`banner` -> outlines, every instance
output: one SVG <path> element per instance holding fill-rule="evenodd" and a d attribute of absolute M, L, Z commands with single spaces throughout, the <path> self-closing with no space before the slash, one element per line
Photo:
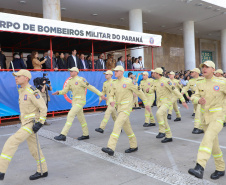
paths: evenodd
<path fill-rule="evenodd" d="M 37 77 L 43 77 L 43 73 L 47 73 L 53 89 L 52 91 L 49 91 L 50 99 L 48 106 L 48 111 L 54 111 L 67 110 L 72 108 L 71 104 L 72 94 L 70 91 L 65 95 L 60 95 L 52 96 L 52 93 L 58 90 L 62 90 L 64 85 L 70 76 L 70 73 L 66 71 L 60 71 L 56 72 L 31 72 L 33 78 L 30 80 L 30 84 L 33 85 L 33 80 Z M 19 115 L 19 106 L 18 101 L 19 97 L 17 87 L 15 82 L 15 78 L 12 74 L 12 72 L 0 72 L 0 117 L 11 116 Z M 102 87 L 104 82 L 106 81 L 105 76 L 102 71 L 97 71 L 93 72 L 89 71 L 90 72 L 79 72 L 79 76 L 84 77 L 88 82 L 102 92 Z M 98 106 L 99 101 L 99 97 L 94 93 L 88 90 L 87 89 L 86 100 L 86 104 L 83 108 L 89 107 L 93 107 Z M 134 75 L 138 76 L 137 75 L 143 71 L 132 71 Z M 124 74 L 125 77 L 128 77 L 128 72 L 130 71 L 125 71 Z M 106 105 L 106 101 L 102 101 L 100 106 Z M 140 74 L 138 84 L 142 78 Z"/>
<path fill-rule="evenodd" d="M 108 41 L 135 44 L 141 45 L 156 46 L 161 46 L 162 35 L 148 34 L 144 33 L 111 28 L 89 25 L 69 22 L 54 20 L 40 18 L 25 16 L 11 14 L 5 13 L 0 13 L 0 31 L 8 31 L 13 32 L 34 34 L 38 35 L 57 36 L 65 37 L 86 39 Z"/>

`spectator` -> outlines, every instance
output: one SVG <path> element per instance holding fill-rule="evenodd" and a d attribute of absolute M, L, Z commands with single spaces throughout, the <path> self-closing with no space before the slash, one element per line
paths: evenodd
<path fill-rule="evenodd" d="M 0 69 L 6 69 L 6 58 L 2 50 L 1 49 L 1 44 L 0 47 Z"/>
<path fill-rule="evenodd" d="M 44 64 L 45 63 L 47 59 L 45 58 L 44 60 L 40 62 L 38 59 L 38 52 L 36 51 L 32 51 L 31 57 L 32 63 L 34 69 L 42 69 L 42 64 Z"/>
<path fill-rule="evenodd" d="M 223 77 L 226 78 L 226 73 L 225 74 L 224 72 Z"/>
<path fill-rule="evenodd" d="M 179 74 L 177 72 L 175 75 L 175 79 L 179 80 Z"/>
<path fill-rule="evenodd" d="M 69 53 L 65 53 L 64 56 L 65 56 L 64 59 L 66 62 L 69 56 Z"/>
<path fill-rule="evenodd" d="M 113 58 L 113 54 L 108 54 L 107 57 L 108 58 L 106 62 L 106 67 L 107 69 L 111 69 L 115 68 L 116 64 L 116 60 Z"/>
<path fill-rule="evenodd" d="M 188 85 L 187 84 L 185 78 L 184 80 L 184 75 L 182 74 L 180 74 L 180 83 L 184 86 Z"/>
<path fill-rule="evenodd" d="M 123 61 L 123 57 L 121 55 L 118 59 L 118 61 L 116 65 L 117 66 L 121 65 L 124 69 L 125 67 L 125 62 Z"/>
<path fill-rule="evenodd" d="M 60 69 L 67 69 L 67 63 L 65 59 L 64 53 L 62 51 L 59 56 L 58 63 L 59 70 Z"/>
<path fill-rule="evenodd" d="M 20 59 L 20 57 L 18 53 L 14 53 L 13 56 L 13 61 L 11 61 L 9 69 L 14 69 L 12 68 L 17 69 L 26 69 L 26 67 L 22 59 Z M 12 65 L 13 63 L 13 67 Z"/>
<path fill-rule="evenodd" d="M 43 57 L 39 60 L 42 61 L 48 56 L 48 52 L 44 52 L 43 55 Z M 42 69 L 46 69 L 46 64 L 44 62 L 42 65 Z"/>
<path fill-rule="evenodd" d="M 140 66 L 141 66 L 141 69 L 145 68 L 144 67 L 142 60 L 142 56 L 139 56 L 138 58 Z"/>
<path fill-rule="evenodd" d="M 131 72 L 128 73 L 128 78 L 132 79 L 133 75 L 133 73 Z"/>
<path fill-rule="evenodd" d="M 151 77 L 149 78 L 155 79 L 154 74 L 154 70 L 151 70 Z"/>
<path fill-rule="evenodd" d="M 136 59 L 135 57 L 135 62 L 133 64 L 133 68 L 138 70 L 142 69 L 140 64 L 137 57 Z"/>
<path fill-rule="evenodd" d="M 135 63 L 135 57 L 132 57 L 132 64 Z"/>
<path fill-rule="evenodd" d="M 92 55 L 88 55 L 86 58 L 86 60 L 89 66 L 89 69 L 93 69 L 92 65 L 91 56 Z M 96 63 L 94 61 L 94 70 L 96 67 Z"/>
<path fill-rule="evenodd" d="M 76 57 L 80 58 L 80 54 L 78 53 L 77 52 Z"/>
<path fill-rule="evenodd" d="M 103 54 L 99 54 L 98 56 L 98 60 L 96 62 L 96 69 L 106 69 L 106 66 L 104 60 L 103 61 L 104 55 Z"/>
<path fill-rule="evenodd" d="M 67 59 L 67 62 L 68 68 L 77 67 L 78 69 L 82 69 L 81 68 L 80 64 L 79 59 L 76 55 L 77 52 L 75 48 L 74 50 L 73 48 L 72 53 Z"/>
<path fill-rule="evenodd" d="M 86 62 L 85 57 L 83 53 L 80 55 L 80 63 L 81 69 L 89 69 L 89 65 L 87 61 Z"/>
<path fill-rule="evenodd" d="M 46 69 L 51 69 L 51 52 L 49 49 L 48 54 L 47 58 L 46 56 L 47 59 L 45 63 L 46 65 Z M 56 62 L 55 58 L 53 58 L 53 50 L 52 52 L 52 69 L 56 70 L 54 71 L 58 70 L 58 64 Z"/>
<path fill-rule="evenodd" d="M 33 65 L 32 64 L 31 55 L 27 55 L 27 59 L 26 63 L 27 65 L 27 69 L 34 69 Z"/>
<path fill-rule="evenodd" d="M 59 52 L 55 52 L 55 60 L 58 65 L 58 61 L 60 57 L 60 56 Z"/>
<path fill-rule="evenodd" d="M 131 57 L 129 53 L 127 56 L 127 69 L 133 69 L 133 67 Z"/>

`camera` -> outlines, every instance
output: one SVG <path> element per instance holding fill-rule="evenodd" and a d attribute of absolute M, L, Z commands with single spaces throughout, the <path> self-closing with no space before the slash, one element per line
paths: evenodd
<path fill-rule="evenodd" d="M 49 75 L 47 73 L 43 73 L 43 77 L 38 77 L 33 80 L 35 88 L 36 87 L 37 87 L 41 85 L 50 84 L 50 82 L 49 78 L 45 77 Z M 44 82 L 45 80 L 45 84 Z"/>

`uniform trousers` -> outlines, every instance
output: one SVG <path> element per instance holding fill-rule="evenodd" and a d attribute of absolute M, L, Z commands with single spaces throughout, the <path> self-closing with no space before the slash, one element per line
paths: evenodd
<path fill-rule="evenodd" d="M 129 139 L 130 147 L 131 148 L 136 148 L 137 146 L 137 140 L 135 135 L 132 129 L 131 124 L 129 119 L 130 111 L 122 111 L 118 113 L 118 116 L 115 122 L 114 126 L 113 131 L 110 136 L 107 147 L 113 150 L 114 151 L 122 129 L 123 127 L 123 129 L 127 135 Z"/>
<path fill-rule="evenodd" d="M 37 142 L 35 134 L 32 128 L 34 124 L 32 120 L 31 122 L 21 126 L 21 127 L 15 134 L 10 137 L 9 137 L 4 146 L 0 157 L 0 171 L 1 173 L 5 173 L 6 172 L 11 161 L 14 155 L 17 150 L 19 145 L 26 140 L 31 154 L 33 156 L 37 163 L 37 172 L 41 173 L 40 164 L 37 146 Z M 39 144 L 40 159 L 41 157 L 41 164 L 43 173 L 47 172 L 47 166 L 45 158 Z M 27 162 L 28 161 L 24 161 L 25 166 Z"/>
<path fill-rule="evenodd" d="M 223 120 L 217 120 L 217 119 L 209 122 L 209 124 L 205 124 L 207 123 L 204 121 L 203 122 L 204 137 L 203 138 L 198 151 L 197 159 L 197 163 L 199 163 L 204 169 L 206 166 L 206 164 L 212 154 L 214 158 L 216 169 L 216 170 L 220 171 L 224 171 L 225 169 L 225 163 L 223 159 L 223 154 L 219 146 L 218 135 L 221 130 L 222 130 L 223 126 Z M 215 114 L 211 115 L 214 116 L 214 115 Z"/>
<path fill-rule="evenodd" d="M 88 128 L 85 117 L 84 118 L 83 108 L 85 104 L 85 102 L 78 101 L 80 102 L 74 102 L 71 109 L 68 114 L 67 116 L 67 120 L 63 129 L 61 133 L 62 134 L 66 136 L 67 136 L 68 133 L 72 125 L 73 121 L 76 115 L 80 123 L 82 128 L 83 136 L 88 136 L 89 134 Z"/>

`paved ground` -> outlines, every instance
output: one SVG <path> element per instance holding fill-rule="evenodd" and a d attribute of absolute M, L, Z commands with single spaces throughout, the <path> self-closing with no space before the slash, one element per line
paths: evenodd
<path fill-rule="evenodd" d="M 158 131 L 158 126 L 146 128 L 142 127 L 144 120 L 144 109 L 134 111 L 130 118 L 134 132 L 138 140 L 139 150 L 131 154 L 125 154 L 123 151 L 129 147 L 128 139 L 124 131 L 120 136 L 117 146 L 115 156 L 111 157 L 101 151 L 101 148 L 106 146 L 113 127 L 113 121 L 110 120 L 103 135 L 94 131 L 99 125 L 104 115 L 103 112 L 85 114 L 90 132 L 90 139 L 85 141 L 79 141 L 75 139 L 82 135 L 81 127 L 76 118 L 67 137 L 67 142 L 58 142 L 53 139 L 54 136 L 59 134 L 65 123 L 66 117 L 64 116 L 47 120 L 53 124 L 43 127 L 39 132 L 40 143 L 48 165 L 49 173 L 48 178 L 40 179 L 36 181 L 29 181 L 28 177 L 36 171 L 36 162 L 30 155 L 26 142 L 20 145 L 9 167 L 4 181 L 0 182 L 0 185 L 34 185 L 38 184 L 49 185 L 70 185 L 74 184 L 85 185 L 122 185 L 154 184 L 158 185 L 163 184 L 225 184 L 226 176 L 216 181 L 210 180 L 210 174 L 215 170 L 213 158 L 208 161 L 207 168 L 205 169 L 204 180 L 199 180 L 190 176 L 187 172 L 189 168 L 194 167 L 198 148 L 203 135 L 196 135 L 190 134 L 193 128 L 192 105 L 189 104 L 190 109 L 179 108 L 182 113 L 182 122 L 177 122 L 169 121 L 174 139 L 172 143 L 162 144 L 159 139 L 154 138 Z M 1 150 L 7 138 L 17 130 L 19 125 L 0 127 L 0 150 Z M 226 140 L 225 127 L 219 135 L 220 144 L 224 154 L 226 151 L 226 144 L 223 142 Z M 154 107 L 152 112 L 156 113 L 156 107 Z M 173 119 L 176 117 L 173 112 Z"/>

